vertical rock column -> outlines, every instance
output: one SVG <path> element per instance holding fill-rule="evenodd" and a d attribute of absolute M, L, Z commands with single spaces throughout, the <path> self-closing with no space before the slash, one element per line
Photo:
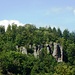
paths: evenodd
<path fill-rule="evenodd" d="M 37 58 L 36 46 L 32 47 L 34 48 L 34 57 Z"/>
<path fill-rule="evenodd" d="M 49 54 L 49 47 L 47 45 L 47 54 Z"/>
<path fill-rule="evenodd" d="M 22 53 L 27 55 L 27 49 L 24 47 L 22 47 Z"/>
<path fill-rule="evenodd" d="M 16 48 L 18 51 L 18 46 L 16 44 Z"/>
<path fill-rule="evenodd" d="M 60 47 L 61 51 L 61 62 L 63 62 L 63 47 L 62 46 Z"/>
<path fill-rule="evenodd" d="M 47 43 L 46 45 L 47 53 L 48 55 L 50 51 L 49 52 L 49 47 Z"/>
<path fill-rule="evenodd" d="M 22 54 L 26 54 L 27 56 L 27 49 L 26 48 L 21 46 L 20 48 L 20 52 L 22 52 Z"/>
<path fill-rule="evenodd" d="M 58 60 L 57 51 L 57 43 L 54 43 L 54 47 L 53 56 L 56 60 Z"/>
<path fill-rule="evenodd" d="M 39 59 L 40 49 L 40 45 L 38 45 L 37 52 L 37 56 Z"/>

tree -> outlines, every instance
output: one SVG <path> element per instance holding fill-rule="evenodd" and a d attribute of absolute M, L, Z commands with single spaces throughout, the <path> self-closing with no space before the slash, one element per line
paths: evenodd
<path fill-rule="evenodd" d="M 32 75 L 48 75 L 46 74 L 51 75 L 53 75 L 54 71 L 54 66 L 57 64 L 55 59 L 50 55 L 45 55 L 45 53 L 42 54 L 46 56 L 41 57 L 43 58 L 40 57 L 40 60 L 37 61 L 32 69 L 31 74 Z"/>
<path fill-rule="evenodd" d="M 58 38 L 57 33 L 57 31 L 55 27 L 54 26 L 52 32 L 52 36 L 53 40 L 51 40 L 55 42 Z"/>
<path fill-rule="evenodd" d="M 70 39 L 72 43 L 75 43 L 75 32 L 71 32 L 73 33 L 70 33 L 70 36 L 69 41 Z"/>
<path fill-rule="evenodd" d="M 0 59 L 0 67 L 1 73 L 3 73 L 5 75 L 7 74 L 8 75 L 8 73 L 12 74 L 11 73 L 15 75 L 30 75 L 32 69 L 34 64 L 36 61 L 36 60 L 33 56 L 29 55 L 27 56 L 24 54 L 19 53 L 21 52 L 10 51 L 5 53 L 4 52 L 1 54 Z"/>
<path fill-rule="evenodd" d="M 11 31 L 12 35 L 12 41 L 14 44 L 17 33 L 17 25 L 13 23 L 12 26 L 12 33 Z"/>
<path fill-rule="evenodd" d="M 55 67 L 55 73 L 52 75 L 75 75 L 75 71 L 74 73 L 75 69 L 74 71 L 75 68 L 65 63 L 60 63 L 56 66 Z"/>
<path fill-rule="evenodd" d="M 67 29 L 64 30 L 62 35 L 62 32 L 59 27 L 57 30 L 54 26 L 53 30 L 50 26 L 49 28 L 45 27 L 41 27 L 37 28 L 33 25 L 31 24 L 27 24 L 24 26 L 17 26 L 17 25 L 13 23 L 12 25 L 8 25 L 7 29 L 5 32 L 5 28 L 4 26 L 0 26 L 0 75 L 2 74 L 3 75 L 75 75 L 75 47 L 74 49 L 75 45 L 75 32 L 70 33 Z M 54 42 L 60 43 L 60 44 L 63 48 L 63 58 L 64 62 L 62 63 L 57 63 L 57 62 L 54 57 L 50 54 L 47 54 L 47 49 L 45 45 L 47 44 L 45 43 L 50 44 L 52 45 L 49 46 L 53 49 L 54 49 L 53 44 L 49 43 L 51 42 L 50 41 L 53 43 Z M 37 47 L 37 45 L 40 45 L 40 48 L 43 50 L 40 50 L 39 57 L 40 58 L 35 58 L 33 55 L 34 48 L 33 47 L 34 43 Z M 27 55 L 23 54 L 20 52 L 19 51 L 21 46 L 25 47 L 27 50 Z M 16 48 L 16 44 L 19 48 L 17 52 Z M 31 47 L 28 46 L 31 45 Z"/>
<path fill-rule="evenodd" d="M 75 65 L 75 59 L 74 61 L 75 57 L 75 44 L 73 43 L 74 44 L 69 44 L 69 45 L 66 51 L 67 51 L 68 59 L 68 61 L 71 65 Z"/>
<path fill-rule="evenodd" d="M 61 38 L 62 37 L 62 33 L 60 29 L 60 28 L 57 29 L 57 33 L 58 39 L 60 37 Z"/>
<path fill-rule="evenodd" d="M 5 27 L 4 26 L 0 26 L 0 34 L 4 34 L 5 32 Z"/>
<path fill-rule="evenodd" d="M 69 32 L 66 28 L 63 32 L 63 36 L 65 40 L 68 40 L 69 38 L 70 33 Z"/>
<path fill-rule="evenodd" d="M 11 25 L 8 25 L 6 32 L 6 35 L 7 41 L 12 41 L 12 34 Z"/>

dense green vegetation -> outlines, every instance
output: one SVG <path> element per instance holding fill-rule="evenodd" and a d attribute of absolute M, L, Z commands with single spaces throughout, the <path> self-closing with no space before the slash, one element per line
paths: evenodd
<path fill-rule="evenodd" d="M 18 26 L 14 24 L 11 25 L 13 26 L 9 25 L 8 27 L 6 31 L 5 32 L 5 28 L 4 26 L 0 26 L 0 75 L 75 75 L 75 32 L 70 32 L 66 29 L 62 32 L 59 27 L 57 30 L 54 26 L 54 28 L 48 27 L 49 28 L 42 27 L 36 28 L 36 26 L 28 24 L 27 24 L 24 26 Z M 49 43 L 50 41 L 54 42 L 58 42 L 59 43 L 63 46 L 64 56 L 64 62 L 59 63 L 54 59 L 52 55 L 48 54 L 45 53 L 46 49 L 43 50 L 43 55 L 40 55 L 40 57 L 36 59 L 33 55 L 32 52 L 33 51 L 28 51 L 31 52 L 31 55 L 30 53 L 27 55 L 20 53 L 22 52 L 16 51 L 18 50 L 14 47 L 17 45 L 19 46 L 23 46 L 27 47 L 30 43 L 31 45 L 33 44 L 37 44 L 35 45 L 40 44 Z M 29 50 L 31 50 L 30 48 Z"/>

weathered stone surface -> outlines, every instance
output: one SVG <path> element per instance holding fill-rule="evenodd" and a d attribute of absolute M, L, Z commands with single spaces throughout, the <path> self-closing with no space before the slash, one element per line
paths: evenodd
<path fill-rule="evenodd" d="M 59 45 L 61 44 L 54 43 L 54 47 L 53 56 L 58 62 L 63 62 L 63 50 L 62 46 Z"/>
<path fill-rule="evenodd" d="M 20 52 L 22 52 L 22 54 L 27 54 L 27 49 L 24 47 L 20 47 Z"/>
<path fill-rule="evenodd" d="M 62 46 L 60 47 L 61 51 L 61 62 L 63 62 L 63 47 Z"/>
<path fill-rule="evenodd" d="M 16 49 L 18 50 L 18 45 L 16 45 Z"/>
<path fill-rule="evenodd" d="M 42 53 L 42 49 L 45 48 L 47 49 L 47 54 L 49 54 L 53 55 L 53 56 L 57 61 L 58 62 L 63 62 L 63 48 L 60 44 L 56 43 L 53 44 L 51 41 L 49 44 L 45 43 L 47 44 L 37 45 L 37 47 L 34 43 L 33 46 L 29 45 L 29 49 L 30 48 L 34 50 L 34 54 L 33 52 L 35 58 L 38 58 L 41 53 Z M 20 47 L 16 46 L 17 51 L 19 48 L 20 52 L 22 52 L 23 54 L 27 54 L 27 49 L 23 46 Z M 53 48 L 54 46 L 54 50 L 52 50 Z"/>
<path fill-rule="evenodd" d="M 54 43 L 54 49 L 53 53 L 54 59 L 55 57 L 57 61 L 57 43 Z"/>
<path fill-rule="evenodd" d="M 37 58 L 37 54 L 36 47 L 35 45 L 33 46 L 34 52 L 34 57 Z"/>

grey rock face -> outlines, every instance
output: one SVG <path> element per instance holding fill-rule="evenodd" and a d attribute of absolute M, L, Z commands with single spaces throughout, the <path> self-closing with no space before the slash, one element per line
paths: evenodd
<path fill-rule="evenodd" d="M 34 57 L 37 58 L 37 55 L 36 46 L 32 47 L 34 48 Z"/>
<path fill-rule="evenodd" d="M 54 43 L 54 47 L 53 56 L 57 61 L 57 56 L 58 58 L 57 53 L 57 43 Z"/>
<path fill-rule="evenodd" d="M 22 52 L 22 54 L 26 54 L 27 56 L 27 49 L 26 48 L 21 46 L 20 48 L 20 52 Z"/>
<path fill-rule="evenodd" d="M 63 50 L 62 46 L 59 45 L 61 44 L 54 43 L 54 47 L 53 56 L 58 62 L 63 62 Z"/>
<path fill-rule="evenodd" d="M 30 48 L 34 50 L 34 54 L 33 52 L 35 58 L 39 58 L 39 56 L 42 52 L 42 49 L 45 48 L 46 48 L 47 52 L 47 54 L 49 54 L 53 55 L 53 56 L 57 61 L 58 62 L 63 62 L 63 48 L 60 44 L 56 43 L 53 44 L 51 41 L 50 44 L 46 44 L 38 45 L 36 47 L 35 43 L 32 47 L 32 45 L 29 45 L 29 49 Z M 20 47 L 16 46 L 16 48 L 18 51 L 19 49 L 21 53 L 22 51 L 22 54 L 27 54 L 27 49 L 23 46 Z M 54 49 L 54 50 L 51 49 L 55 48 Z"/>
<path fill-rule="evenodd" d="M 16 46 L 17 51 L 19 49 L 17 45 Z"/>

